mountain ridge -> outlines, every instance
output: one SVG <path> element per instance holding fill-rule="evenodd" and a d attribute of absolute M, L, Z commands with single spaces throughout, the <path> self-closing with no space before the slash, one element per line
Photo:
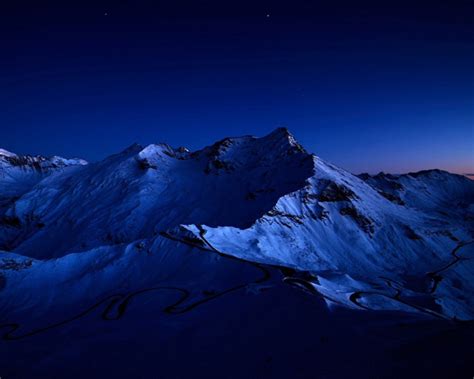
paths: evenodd
<path fill-rule="evenodd" d="M 348 308 L 393 310 L 428 314 L 434 317 L 468 319 L 474 318 L 474 303 L 466 294 L 474 290 L 469 281 L 471 266 L 470 261 L 457 259 L 459 251 L 470 258 L 474 233 L 474 183 L 466 178 L 439 170 L 432 170 L 401 175 L 381 174 L 356 176 L 307 152 L 286 129 L 280 128 L 262 138 L 250 136 L 226 138 L 194 152 L 162 143 L 143 146 L 136 144 L 99 162 L 56 167 L 26 189 L 15 191 L 0 206 L 0 248 L 8 259 L 33 262 L 33 266 L 19 270 L 26 274 L 49 266 L 45 261 L 65 262 L 80 259 L 84 272 L 73 281 L 78 298 L 85 295 L 80 284 L 101 254 L 109 256 L 101 270 L 114 273 L 114 261 L 126 259 L 130 265 L 137 265 L 129 251 L 156 253 L 156 245 L 168 250 L 177 241 L 254 263 L 283 267 L 312 275 L 305 285 L 331 302 Z M 7 270 L 3 270 L 12 297 L 17 279 Z M 155 278 L 149 265 L 136 267 L 143 277 Z M 95 293 L 100 294 L 111 285 L 104 276 Z M 393 283 L 400 283 L 400 295 L 393 296 Z M 129 281 L 135 275 L 116 268 Z M 438 271 L 448 263 L 450 269 Z"/>

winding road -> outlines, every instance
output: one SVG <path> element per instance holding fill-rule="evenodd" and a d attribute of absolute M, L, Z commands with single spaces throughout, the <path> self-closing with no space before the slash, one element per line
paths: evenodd
<path fill-rule="evenodd" d="M 227 259 L 235 260 L 252 266 L 263 274 L 252 281 L 243 283 L 213 294 L 185 305 L 185 303 L 191 296 L 191 292 L 185 288 L 170 286 L 159 286 L 142 289 L 129 293 L 119 293 L 110 295 L 102 299 L 81 312 L 67 319 L 21 334 L 16 334 L 21 328 L 20 323 L 8 323 L 0 325 L 0 329 L 8 329 L 0 336 L 4 340 L 12 341 L 28 338 L 66 325 L 82 318 L 104 305 L 100 318 L 105 321 L 111 321 L 120 320 L 125 314 L 130 303 L 141 294 L 160 291 L 175 292 L 178 296 L 177 300 L 163 308 L 163 312 L 170 314 L 182 314 L 190 311 L 197 307 L 230 293 L 243 289 L 253 284 L 260 284 L 267 281 L 271 278 L 270 268 L 279 269 L 283 274 L 288 268 L 274 265 L 267 265 L 251 262 L 222 252 L 215 248 L 205 237 L 206 232 L 202 226 L 198 225 L 200 237 L 207 247 L 175 237 L 165 232 L 160 233 L 162 237 L 186 244 L 194 248 L 215 253 Z M 371 310 L 371 308 L 360 303 L 360 299 L 365 295 L 375 295 L 385 297 L 435 317 L 450 320 L 452 319 L 432 310 L 410 303 L 401 299 L 402 290 L 403 286 L 389 278 L 379 277 L 385 281 L 388 287 L 396 292 L 392 296 L 382 292 L 372 291 L 355 291 L 349 297 L 350 302 L 362 309 Z M 461 248 L 474 242 L 461 242 L 451 251 L 452 260 L 440 269 L 426 274 L 434 283 L 428 294 L 433 294 L 442 278 L 439 274 L 463 259 L 456 254 Z M 283 282 L 303 289 L 313 294 L 342 305 L 340 301 L 331 298 L 319 292 L 314 286 L 312 282 L 295 276 L 284 276 Z"/>
<path fill-rule="evenodd" d="M 185 288 L 168 286 L 159 286 L 142 289 L 127 294 L 121 293 L 110 295 L 97 302 L 78 314 L 64 320 L 21 334 L 16 334 L 21 327 L 20 323 L 8 323 L 0 325 L 0 329 L 8 329 L 1 335 L 1 339 L 10 341 L 23 339 L 43 333 L 53 329 L 59 328 L 84 317 L 104 305 L 106 306 L 101 313 L 102 320 L 107 321 L 113 321 L 121 319 L 124 315 L 133 299 L 142 294 L 151 292 L 162 291 L 169 291 L 177 293 L 179 296 L 177 300 L 163 308 L 163 312 L 170 314 L 182 314 L 190 311 L 197 307 L 230 293 L 243 289 L 253 284 L 260 284 L 272 278 L 269 270 L 261 264 L 250 262 L 221 253 L 206 241 L 210 249 L 204 249 L 191 243 L 174 238 L 163 233 L 162 236 L 205 250 L 210 250 L 228 259 L 234 259 L 250 265 L 258 269 L 262 274 L 254 280 L 240 284 L 219 292 L 210 295 L 202 299 L 197 300 L 186 305 L 184 304 L 191 296 L 190 291 Z"/>
<path fill-rule="evenodd" d="M 382 292 L 372 291 L 358 291 L 354 292 L 349 296 L 349 300 L 358 307 L 367 310 L 371 310 L 371 308 L 364 305 L 359 302 L 363 295 L 376 295 L 385 297 L 399 302 L 405 305 L 432 316 L 452 321 L 457 321 L 451 318 L 430 309 L 405 301 L 401 299 L 403 285 L 385 277 L 379 277 L 384 280 L 390 288 L 397 292 L 392 296 Z M 459 249 L 470 244 L 474 243 L 474 240 L 466 242 L 460 242 L 451 252 L 452 260 L 441 268 L 435 271 L 427 273 L 427 276 L 432 280 L 433 284 L 432 288 L 428 292 L 430 295 L 434 294 L 442 278 L 439 274 L 445 271 L 463 259 L 457 255 Z M 393 283 L 396 283 L 398 287 L 393 286 Z"/>
<path fill-rule="evenodd" d="M 457 256 L 458 251 L 463 247 L 468 245 L 474 243 L 474 240 L 466 242 L 460 242 L 451 252 L 452 260 L 441 268 L 435 271 L 427 273 L 427 276 L 432 280 L 433 284 L 432 288 L 431 288 L 429 293 L 434 294 L 439 284 L 443 278 L 440 274 L 448 269 L 464 258 Z"/>

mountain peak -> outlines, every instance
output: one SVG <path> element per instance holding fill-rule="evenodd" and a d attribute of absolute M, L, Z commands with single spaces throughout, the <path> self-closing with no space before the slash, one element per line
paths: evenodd
<path fill-rule="evenodd" d="M 279 136 L 279 135 L 286 136 L 291 136 L 291 134 L 288 128 L 286 127 L 278 127 L 272 131 L 269 135 Z"/>
<path fill-rule="evenodd" d="M 268 139 L 289 142 L 290 144 L 295 142 L 297 143 L 294 137 L 286 127 L 278 127 L 263 138 Z"/>
<path fill-rule="evenodd" d="M 4 149 L 0 148 L 0 156 L 11 157 L 16 157 L 17 155 L 11 152 Z"/>
<path fill-rule="evenodd" d="M 301 153 L 308 154 L 304 147 L 300 144 L 286 127 L 279 127 L 273 131 L 269 134 L 262 138 L 264 140 L 269 141 L 272 146 L 272 149 L 275 148 L 287 150 L 290 153 L 300 152 Z"/>
<path fill-rule="evenodd" d="M 58 156 L 47 157 L 39 155 L 34 156 L 32 155 L 18 155 L 4 149 L 0 149 L 0 158 L 7 166 L 25 168 L 29 167 L 35 170 L 46 170 L 55 168 L 59 168 L 67 166 L 80 165 L 86 165 L 88 162 L 82 159 L 76 158 L 69 159 Z"/>

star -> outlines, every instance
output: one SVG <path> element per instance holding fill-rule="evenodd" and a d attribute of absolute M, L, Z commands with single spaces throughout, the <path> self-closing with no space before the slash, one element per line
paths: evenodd
<path fill-rule="evenodd" d="M 108 16 L 108 13 L 106 12 L 105 11 L 104 16 Z"/>
<path fill-rule="evenodd" d="M 266 18 L 270 18 L 270 14 L 267 13 L 266 16 Z"/>

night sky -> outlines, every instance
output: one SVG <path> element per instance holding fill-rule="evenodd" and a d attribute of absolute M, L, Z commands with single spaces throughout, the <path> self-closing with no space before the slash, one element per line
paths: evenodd
<path fill-rule="evenodd" d="M 145 144 L 160 142 L 197 149 L 224 137 L 249 134 L 261 136 L 280 126 L 286 126 L 307 149 L 326 159 L 355 173 L 386 171 L 395 173 L 440 167 L 458 173 L 474 172 L 474 1 L 389 2 L 285 1 L 250 2 L 236 1 L 117 1 L 85 3 L 36 1 L 30 2 L 15 1 L 0 5 L 0 146 L 17 153 L 76 156 L 94 161 L 121 150 L 134 142 Z"/>

